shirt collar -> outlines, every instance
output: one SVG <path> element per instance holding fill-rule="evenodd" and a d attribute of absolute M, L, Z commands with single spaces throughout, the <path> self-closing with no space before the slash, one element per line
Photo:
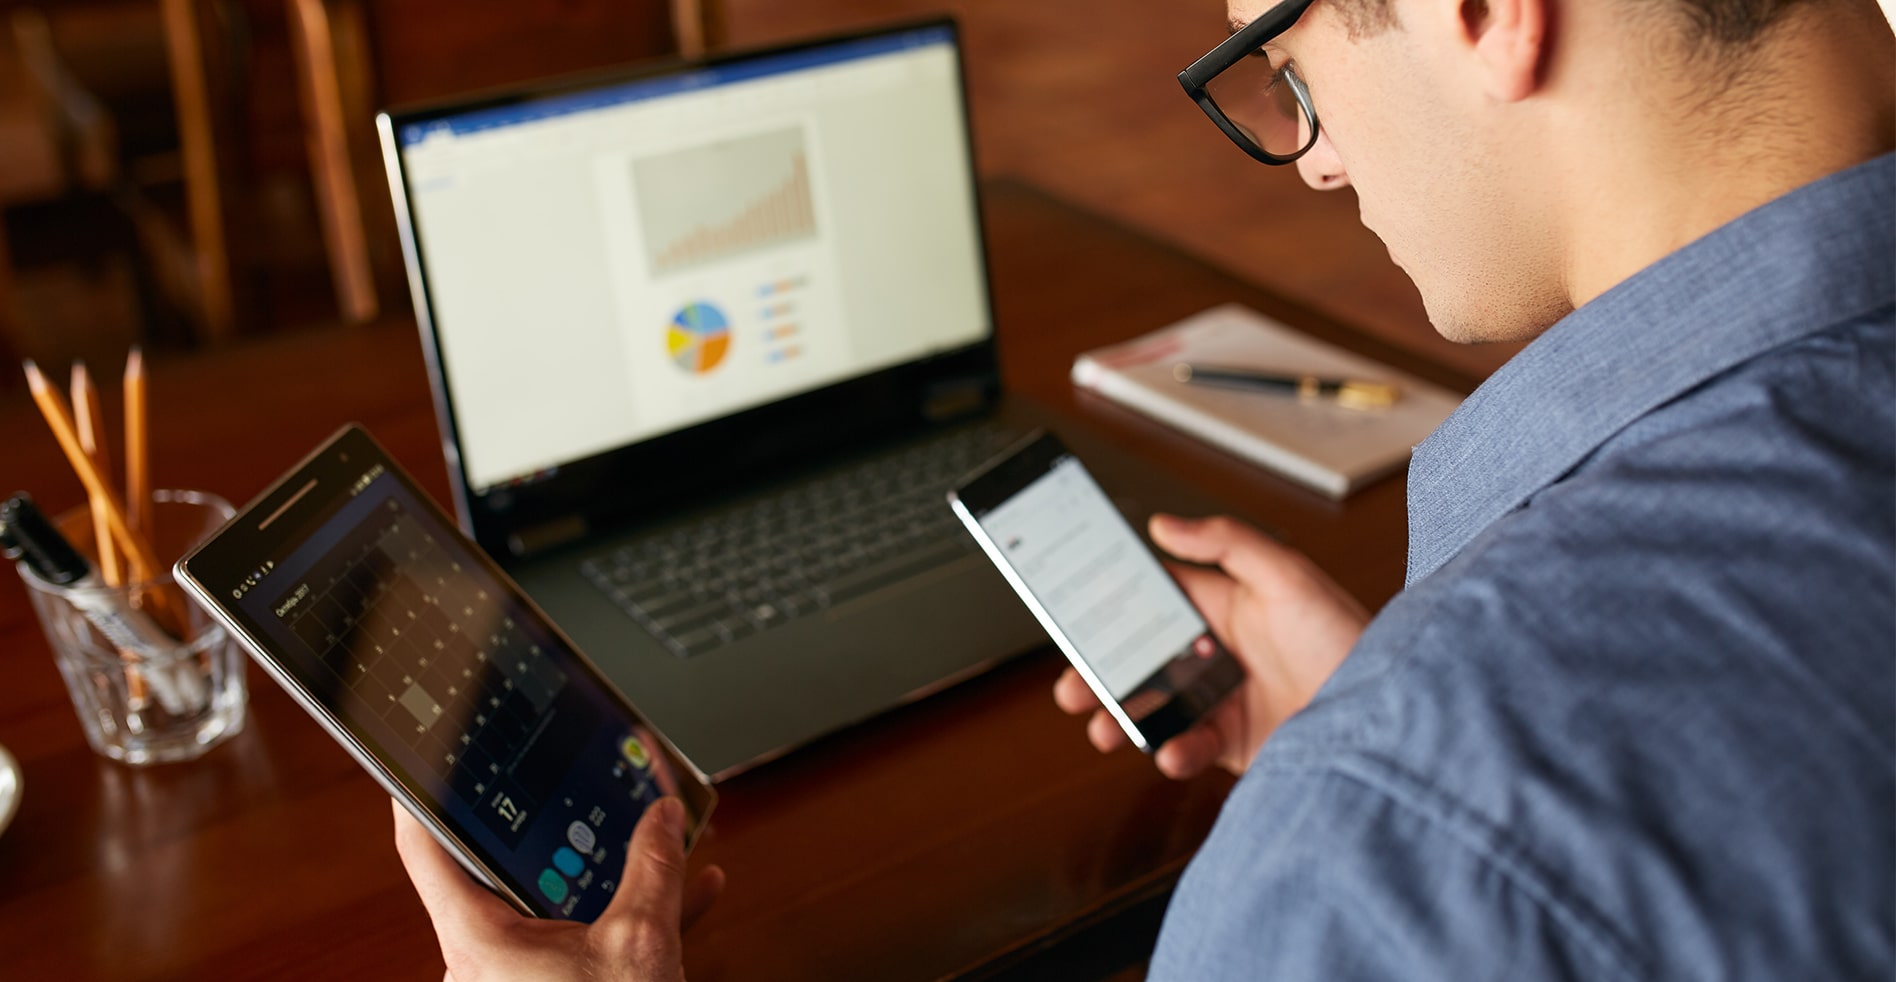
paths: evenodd
<path fill-rule="evenodd" d="M 1407 581 L 1412 585 L 1448 561 L 1482 530 L 1564 475 L 1615 433 L 1665 402 L 1757 354 L 1896 302 L 1896 153 L 1816 181 L 1752 211 L 1641 271 L 1556 323 L 1480 386 L 1414 453 L 1408 476 L 1410 535 Z"/>

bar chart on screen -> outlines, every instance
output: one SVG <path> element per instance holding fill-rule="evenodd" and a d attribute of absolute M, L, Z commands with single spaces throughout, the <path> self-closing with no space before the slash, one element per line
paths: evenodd
<path fill-rule="evenodd" d="M 793 127 L 673 151 L 635 161 L 632 166 L 639 221 L 651 277 L 658 278 L 743 255 L 814 239 L 818 233 L 809 160 L 804 131 Z"/>

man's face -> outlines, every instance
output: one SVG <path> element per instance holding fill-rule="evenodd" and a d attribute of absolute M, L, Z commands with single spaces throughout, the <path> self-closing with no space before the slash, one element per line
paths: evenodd
<path fill-rule="evenodd" d="M 1397 23 L 1375 32 L 1352 37 L 1350 19 L 1329 0 L 1318 0 L 1292 28 L 1272 43 L 1294 62 L 1309 88 L 1319 121 L 1319 141 L 1296 165 L 1306 181 L 1320 190 L 1354 186 L 1363 223 L 1383 240 L 1393 258 L 1416 283 L 1436 330 L 1455 341 L 1505 340 L 1532 337 L 1566 312 L 1554 297 L 1553 264 L 1546 227 L 1537 220 L 1532 195 L 1511 195 L 1510 189 L 1532 186 L 1513 179 L 1520 167 L 1491 136 L 1502 122 L 1450 36 L 1458 0 L 1419 0 L 1396 4 Z M 1276 4 L 1277 0 L 1228 0 L 1233 26 L 1244 25 Z"/>

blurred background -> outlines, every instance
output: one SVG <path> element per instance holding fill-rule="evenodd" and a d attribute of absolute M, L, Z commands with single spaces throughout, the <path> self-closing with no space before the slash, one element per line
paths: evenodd
<path fill-rule="evenodd" d="M 0 0 L 0 354 L 59 364 L 78 356 L 113 365 L 131 342 L 169 350 L 222 345 L 265 333 L 402 321 L 410 306 L 371 117 L 376 108 L 563 73 L 733 46 L 743 47 L 948 10 L 963 21 L 978 155 L 982 175 L 1015 177 L 1152 235 L 1306 305 L 1441 361 L 1486 374 L 1515 349 L 1448 345 L 1429 329 L 1414 289 L 1357 219 L 1354 193 L 1308 191 L 1291 168 L 1264 168 L 1230 145 L 1182 94 L 1174 75 L 1228 34 L 1221 0 L 541 0 Z M 0 389 L 20 386 L 15 372 L 4 371 Z"/>

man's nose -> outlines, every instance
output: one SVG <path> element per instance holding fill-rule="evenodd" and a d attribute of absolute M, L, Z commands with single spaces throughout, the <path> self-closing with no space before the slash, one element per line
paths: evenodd
<path fill-rule="evenodd" d="M 1297 159 L 1296 164 L 1300 174 L 1310 187 L 1320 190 L 1334 190 L 1349 186 L 1350 180 L 1326 133 L 1320 130 L 1316 141 L 1309 151 Z"/>

